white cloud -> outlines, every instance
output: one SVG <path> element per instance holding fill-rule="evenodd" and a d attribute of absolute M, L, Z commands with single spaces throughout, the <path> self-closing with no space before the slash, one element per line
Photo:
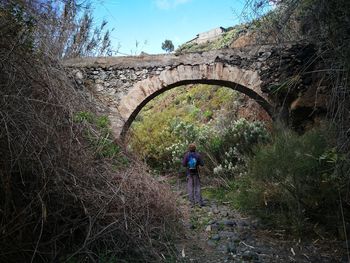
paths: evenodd
<path fill-rule="evenodd" d="M 161 9 L 165 10 L 174 8 L 179 5 L 184 4 L 192 0 L 155 0 L 155 3 L 158 8 Z"/>

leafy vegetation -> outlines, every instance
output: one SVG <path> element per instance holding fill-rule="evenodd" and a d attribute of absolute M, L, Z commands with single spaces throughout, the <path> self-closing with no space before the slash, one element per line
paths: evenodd
<path fill-rule="evenodd" d="M 233 207 L 256 215 L 262 218 L 267 225 L 287 229 L 291 233 L 301 235 L 307 233 L 322 235 L 326 232 L 342 236 L 342 216 L 349 217 L 347 213 L 341 212 L 339 208 L 339 196 L 345 196 L 348 190 L 344 173 L 346 166 L 346 157 L 335 148 L 332 131 L 316 128 L 301 135 L 286 128 L 274 128 L 272 136 L 260 121 L 251 122 L 240 118 L 234 112 L 229 120 L 223 118 L 229 111 L 223 107 L 230 107 L 234 111 L 230 102 L 224 100 L 229 98 L 237 102 L 238 95 L 234 93 L 229 96 L 221 96 L 223 91 L 209 86 L 195 86 L 190 88 L 184 87 L 162 95 L 160 99 L 150 103 L 145 111 L 141 113 L 133 129 L 134 136 L 143 137 L 143 143 L 138 145 L 136 141 L 132 140 L 132 147 L 138 146 L 139 152 L 147 151 L 146 157 L 150 152 L 159 158 L 146 159 L 152 167 L 167 172 L 172 170 L 179 171 L 183 154 L 186 150 L 189 142 L 196 142 L 206 161 L 206 169 L 204 175 L 214 178 L 224 178 L 221 184 L 206 187 L 202 196 L 231 203 Z M 147 141 L 152 142 L 152 146 L 148 149 Z M 345 199 L 340 205 L 347 206 Z M 206 112 L 211 112 L 211 117 L 206 116 Z M 223 108 L 215 108 L 220 104 Z M 337 175 L 342 171 L 342 176 Z"/>
<path fill-rule="evenodd" d="M 342 229 L 342 217 L 339 205 L 339 196 L 346 193 L 348 187 L 344 185 L 345 178 L 338 175 L 337 166 L 343 166 L 346 157 L 337 152 L 325 131 L 321 129 L 313 129 L 300 136 L 291 131 L 281 130 L 274 136 L 271 144 L 261 146 L 256 149 L 254 157 L 250 159 L 247 177 L 242 180 L 246 183 L 241 185 L 239 197 L 242 207 L 269 219 L 270 223 L 284 227 L 300 235 L 312 230 L 316 232 L 323 228 L 337 234 L 339 229 Z"/>
<path fill-rule="evenodd" d="M 219 132 L 217 137 L 214 138 L 213 148 L 212 153 L 216 158 L 218 165 L 213 169 L 214 175 L 229 177 L 240 176 L 244 175 L 246 171 L 246 159 L 252 151 L 253 147 L 259 143 L 264 143 L 269 140 L 269 135 L 262 122 L 255 121 L 257 122 L 249 122 L 244 119 L 240 119 L 233 122 Z"/>
<path fill-rule="evenodd" d="M 227 176 L 236 173 L 232 170 L 236 164 L 244 162 L 237 159 L 237 155 L 241 156 L 241 152 L 247 152 L 248 148 L 259 141 L 265 140 L 267 136 L 262 124 L 257 122 L 252 124 L 245 120 L 234 122 L 230 119 L 238 119 L 238 109 L 241 104 L 242 95 L 225 88 L 202 85 L 197 85 L 192 87 L 182 87 L 168 92 L 151 102 L 139 115 L 132 127 L 131 148 L 136 152 L 140 153 L 151 166 L 155 169 L 166 171 L 178 171 L 181 166 L 181 160 L 190 142 L 196 142 L 198 148 L 205 156 L 207 160 L 206 169 L 212 172 L 215 167 Z"/>
<path fill-rule="evenodd" d="M 325 85 L 329 95 L 327 119 L 333 129 L 325 134 L 321 130 L 311 131 L 301 136 L 290 132 L 278 132 L 270 146 L 260 148 L 251 164 L 251 169 L 245 183 L 248 185 L 245 195 L 246 199 L 253 198 L 248 202 L 253 211 L 260 213 L 265 205 L 260 201 L 265 191 L 269 200 L 265 208 L 266 218 L 272 219 L 269 213 L 274 214 L 276 226 L 279 222 L 286 222 L 285 227 L 290 224 L 293 231 L 298 233 L 312 229 L 317 233 L 319 228 L 325 228 L 345 239 L 349 236 L 349 216 L 347 212 L 349 205 L 349 181 L 350 161 L 349 152 L 350 142 L 348 134 L 350 123 L 348 118 L 350 97 L 349 80 L 349 65 L 350 57 L 349 49 L 343 48 L 350 44 L 350 33 L 348 23 L 350 15 L 350 2 L 345 0 L 296 0 L 275 1 L 276 9 L 255 21 L 260 23 L 256 30 L 263 42 L 282 43 L 288 41 L 306 41 L 314 44 L 317 50 L 314 60 L 321 60 L 321 69 L 317 75 L 317 79 L 327 79 Z M 284 93 L 291 85 L 297 85 L 300 75 L 309 69 L 310 65 L 306 64 L 301 72 L 287 79 L 278 86 L 272 87 L 272 92 Z M 259 1 L 247 1 L 247 5 L 256 10 L 271 3 L 267 0 Z"/>
<path fill-rule="evenodd" d="M 254 153 L 247 160 L 247 172 L 230 180 L 218 187 L 208 187 L 203 192 L 203 197 L 212 198 L 222 202 L 228 202 L 235 208 L 258 216 L 263 219 L 263 223 L 271 227 L 285 229 L 294 234 L 301 236 L 306 234 L 323 237 L 331 233 L 336 236 L 344 238 L 343 216 L 348 219 L 350 215 L 344 207 L 348 207 L 346 201 L 339 197 L 347 195 L 348 187 L 345 183 L 348 179 L 344 172 L 347 168 L 347 163 L 345 155 L 337 152 L 333 142 L 330 138 L 329 131 L 324 128 L 315 128 L 300 136 L 291 130 L 281 129 L 276 130 L 268 143 L 261 144 L 254 149 Z"/>
<path fill-rule="evenodd" d="M 237 94 L 228 89 L 210 86 L 200 85 L 191 88 L 185 87 L 181 87 L 168 91 L 149 103 L 138 116 L 132 126 L 131 146 L 133 150 L 141 155 L 152 167 L 161 169 L 164 164 L 166 168 L 172 160 L 170 148 L 174 143 L 194 140 L 199 130 L 203 128 L 205 124 L 211 121 L 204 112 L 211 111 L 211 115 L 217 115 L 222 108 L 230 108 L 231 101 Z M 185 128 L 187 134 L 181 134 Z M 183 154 L 183 147 L 179 151 Z"/>

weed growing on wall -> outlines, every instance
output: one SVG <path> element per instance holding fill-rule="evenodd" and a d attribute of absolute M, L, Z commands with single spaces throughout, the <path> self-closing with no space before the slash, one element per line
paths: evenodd
<path fill-rule="evenodd" d="M 85 111 L 81 111 L 76 113 L 74 117 L 74 121 L 78 123 L 83 123 L 91 125 L 95 129 L 89 129 L 84 132 L 86 138 L 90 143 L 90 145 L 93 150 L 98 158 L 106 158 L 113 159 L 114 163 L 120 165 L 125 165 L 129 163 L 128 159 L 125 156 L 122 152 L 122 150 L 119 145 L 115 143 L 112 137 L 112 133 L 110 129 L 110 122 L 107 116 L 97 116 L 91 112 Z"/>

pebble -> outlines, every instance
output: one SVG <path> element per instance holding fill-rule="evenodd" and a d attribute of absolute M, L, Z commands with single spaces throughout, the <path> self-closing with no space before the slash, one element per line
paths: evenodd
<path fill-rule="evenodd" d="M 226 211 L 222 211 L 220 212 L 222 216 L 226 217 L 230 214 Z"/>
<path fill-rule="evenodd" d="M 221 211 L 216 208 L 215 208 L 211 211 L 215 214 L 219 214 L 220 212 Z"/>
<path fill-rule="evenodd" d="M 216 241 L 220 240 L 220 236 L 217 234 L 213 235 L 211 238 L 211 240 L 215 240 Z"/>
<path fill-rule="evenodd" d="M 215 241 L 211 240 L 208 240 L 207 243 L 210 247 L 216 247 L 216 245 Z"/>
<path fill-rule="evenodd" d="M 237 236 L 234 232 L 228 231 L 219 231 L 219 233 L 218 233 L 221 238 L 233 238 Z"/>
<path fill-rule="evenodd" d="M 222 244 L 218 246 L 217 249 L 219 251 L 225 253 L 227 252 L 227 248 L 226 244 Z"/>
<path fill-rule="evenodd" d="M 249 226 L 247 222 L 242 220 L 241 220 L 237 222 L 237 225 L 241 227 L 245 227 Z"/>
<path fill-rule="evenodd" d="M 210 225 L 218 223 L 217 222 L 217 220 L 210 220 L 209 223 Z M 209 213 L 208 214 L 209 216 Z"/>
<path fill-rule="evenodd" d="M 206 232 L 210 232 L 212 230 L 211 225 L 208 225 L 205 230 Z"/>
<path fill-rule="evenodd" d="M 211 226 L 212 231 L 218 231 L 220 227 L 221 226 L 217 223 L 213 224 Z"/>
<path fill-rule="evenodd" d="M 236 225 L 237 225 L 235 221 L 229 220 L 224 220 L 223 223 L 224 225 L 232 227 Z"/>

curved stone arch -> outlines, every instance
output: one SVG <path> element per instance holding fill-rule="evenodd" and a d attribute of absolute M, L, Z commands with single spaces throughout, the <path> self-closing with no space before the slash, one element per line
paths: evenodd
<path fill-rule="evenodd" d="M 141 81 L 137 82 L 129 92 L 121 98 L 118 110 L 120 115 L 121 121 L 118 126 L 113 128 L 118 137 L 123 138 L 128 130 L 131 124 L 137 115 L 146 104 L 155 97 L 168 90 L 182 85 L 191 84 L 209 84 L 227 87 L 240 92 L 248 96 L 253 99 L 262 106 L 272 118 L 273 110 L 272 104 L 267 96 L 260 90 L 261 81 L 259 75 L 256 71 L 247 70 L 233 66 L 220 63 L 212 63 L 213 64 L 187 65 L 180 65 L 172 69 L 164 71 L 159 75 L 156 75 Z"/>

